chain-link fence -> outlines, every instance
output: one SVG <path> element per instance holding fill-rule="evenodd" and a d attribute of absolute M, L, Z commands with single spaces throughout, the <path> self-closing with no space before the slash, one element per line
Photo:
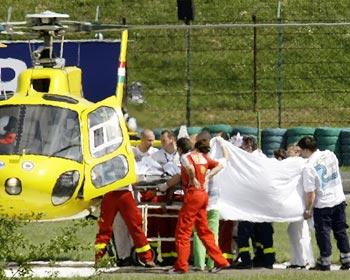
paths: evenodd
<path fill-rule="evenodd" d="M 286 23 L 281 16 L 274 25 L 259 22 L 259 17 L 253 15 L 250 23 L 200 26 L 194 25 L 190 28 L 170 26 L 157 29 L 130 29 L 128 80 L 139 81 L 142 85 L 146 101 L 144 105 L 131 106 L 132 113 L 136 115 L 140 122 L 149 127 L 173 127 L 181 124 L 202 125 L 216 123 L 227 123 L 233 126 L 243 125 L 256 127 L 259 120 L 262 127 L 327 126 L 350 127 L 350 88 L 349 68 L 350 58 L 350 23 L 344 21 L 335 23 L 325 22 L 313 22 L 298 24 Z"/>
<path fill-rule="evenodd" d="M 130 29 L 129 35 L 128 66 L 128 83 L 137 82 L 141 84 L 146 100 L 143 105 L 129 105 L 130 114 L 136 117 L 142 127 L 174 127 L 186 123 L 196 126 L 218 123 L 256 127 L 259 115 L 261 127 L 327 126 L 350 127 L 348 118 L 350 106 L 349 88 L 350 38 L 350 0 L 327 1 L 323 0 L 195 0 L 195 19 L 190 30 L 177 17 L 176 0 L 146 0 L 140 1 L 122 0 L 46 1 L 1 0 L 0 19 L 7 19 L 6 8 L 13 6 L 12 20 L 22 20 L 28 11 L 52 10 L 58 12 L 68 12 L 73 20 L 87 20 L 95 18 L 95 8 L 98 4 L 101 9 L 101 22 L 115 22 L 124 18 Z M 115 39 L 120 34 L 112 33 L 103 35 Z"/>

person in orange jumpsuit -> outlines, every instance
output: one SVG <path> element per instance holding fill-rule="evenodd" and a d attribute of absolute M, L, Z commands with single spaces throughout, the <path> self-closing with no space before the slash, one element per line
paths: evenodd
<path fill-rule="evenodd" d="M 119 211 L 123 219 L 133 240 L 136 252 L 141 262 L 147 267 L 155 267 L 153 260 L 154 257 L 150 246 L 142 228 L 142 216 L 140 211 L 133 196 L 131 186 L 129 186 L 124 188 L 105 194 L 102 200 L 100 218 L 98 223 L 99 227 L 99 231 L 96 236 L 95 247 L 96 251 L 95 258 L 95 262 L 97 262 L 105 255 L 107 245 L 110 241 L 113 232 L 112 225 L 117 214 Z M 139 146 L 134 148 L 136 159 L 139 159 L 150 154 L 155 150 L 152 146 L 154 139 L 154 133 L 146 128 L 141 134 L 141 142 Z"/>
<path fill-rule="evenodd" d="M 221 170 L 222 166 L 216 161 L 210 158 L 207 154 L 210 148 L 205 140 L 201 140 L 196 142 L 194 151 L 190 152 L 191 148 L 191 143 L 189 139 L 185 138 L 180 138 L 177 142 L 178 151 L 182 155 L 181 160 L 181 174 L 182 184 L 184 191 L 184 202 L 179 214 L 175 235 L 176 250 L 178 255 L 175 265 L 168 273 L 186 273 L 189 269 L 188 261 L 191 251 L 190 244 L 190 240 L 194 226 L 196 227 L 198 235 L 206 249 L 208 254 L 214 262 L 216 266 L 210 272 L 216 272 L 223 268 L 229 267 L 228 261 L 223 257 L 220 249 L 215 243 L 214 234 L 209 230 L 207 219 L 207 214 L 208 194 L 206 190 L 206 185 L 209 179 Z"/>
<path fill-rule="evenodd" d="M 144 265 L 146 267 L 154 267 L 155 265 L 153 261 L 153 253 L 142 228 L 142 216 L 140 211 L 137 207 L 136 203 L 133 197 L 132 193 L 129 189 L 123 188 L 123 189 L 110 192 L 104 195 L 101 205 L 101 209 L 100 218 L 98 222 L 99 230 L 96 236 L 95 245 L 95 263 L 97 264 L 106 253 L 107 245 L 110 241 L 112 234 L 112 227 L 114 219 L 119 211 L 134 242 L 135 250 L 140 260 Z"/>

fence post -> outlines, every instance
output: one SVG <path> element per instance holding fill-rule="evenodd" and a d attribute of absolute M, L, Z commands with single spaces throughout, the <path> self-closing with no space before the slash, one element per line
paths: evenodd
<path fill-rule="evenodd" d="M 256 112 L 257 130 L 257 144 L 260 149 L 261 149 L 261 144 L 262 146 L 261 139 L 261 121 L 260 112 L 258 112 L 260 111 Z"/>
<path fill-rule="evenodd" d="M 277 29 L 278 33 L 277 38 L 277 65 L 276 69 L 277 73 L 277 80 L 276 91 L 277 95 L 278 111 L 278 127 L 282 127 L 282 112 L 283 90 L 283 55 L 282 51 L 283 47 L 283 26 L 278 26 Z M 280 0 L 278 1 L 277 14 L 277 23 L 281 24 L 282 22 L 282 3 Z"/>
<path fill-rule="evenodd" d="M 187 127 L 191 126 L 191 112 L 192 108 L 191 103 L 192 90 L 191 63 L 191 28 L 186 29 L 186 94 L 186 117 Z M 189 25 L 192 23 L 189 21 L 185 23 Z"/>
<path fill-rule="evenodd" d="M 256 112 L 257 112 L 257 105 L 258 101 L 257 92 L 257 51 L 257 29 L 254 25 L 253 29 L 253 111 Z M 253 13 L 252 18 L 253 23 L 255 26 L 256 22 L 256 15 L 254 14 Z"/>

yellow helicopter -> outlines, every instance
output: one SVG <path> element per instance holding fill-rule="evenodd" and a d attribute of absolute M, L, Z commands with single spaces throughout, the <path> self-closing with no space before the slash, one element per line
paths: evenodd
<path fill-rule="evenodd" d="M 94 204 L 96 198 L 108 192 L 135 182 L 136 180 L 135 166 L 126 124 L 122 112 L 122 106 L 128 33 L 126 29 L 122 31 L 120 55 L 120 65 L 118 69 L 118 81 L 115 94 L 97 103 L 90 102 L 82 96 L 81 71 L 78 67 L 65 67 L 62 57 L 56 58 L 53 54 L 53 40 L 59 38 L 63 46 L 65 32 L 72 26 L 74 31 L 85 30 L 87 24 L 83 22 L 83 28 L 76 22 L 67 21 L 68 15 L 47 12 L 27 15 L 24 24 L 27 29 L 43 38 L 43 45 L 32 53 L 33 67 L 24 71 L 20 74 L 16 93 L 9 95 L 5 93 L 0 96 L 0 214 L 14 217 L 23 216 L 43 220 L 56 220 L 90 214 L 88 210 Z"/>

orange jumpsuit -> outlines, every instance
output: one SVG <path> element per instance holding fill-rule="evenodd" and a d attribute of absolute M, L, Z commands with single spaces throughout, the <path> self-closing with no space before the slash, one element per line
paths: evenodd
<path fill-rule="evenodd" d="M 96 253 L 95 257 L 96 261 L 102 258 L 106 251 L 106 247 L 109 242 L 112 235 L 112 226 L 115 217 L 119 210 L 120 213 L 125 222 L 129 232 L 133 240 L 136 252 L 143 263 L 148 262 L 153 260 L 153 253 L 142 228 L 142 217 L 140 212 L 132 195 L 132 192 L 128 190 L 120 190 L 114 191 L 105 194 L 101 203 L 101 212 L 98 224 L 99 226 L 99 230 L 97 234 L 95 243 Z"/>
<path fill-rule="evenodd" d="M 199 188 L 189 184 L 189 177 L 186 170 L 182 164 L 181 169 L 181 175 L 183 188 L 185 193 L 184 198 L 184 202 L 179 214 L 176 230 L 175 237 L 176 250 L 178 255 L 175 265 L 175 270 L 182 272 L 187 272 L 189 268 L 188 261 L 191 249 L 190 246 L 190 240 L 194 226 L 196 227 L 198 235 L 206 249 L 208 254 L 212 259 L 217 267 L 225 267 L 229 265 L 228 261 L 223 257 L 220 249 L 215 243 L 214 234 L 209 230 L 207 219 L 207 213 L 208 195 L 204 185 L 206 172 L 209 169 L 215 168 L 218 164 L 218 162 L 211 159 L 207 156 L 201 153 L 195 151 L 184 155 L 186 161 L 194 167 L 195 177 L 200 184 Z"/>
<path fill-rule="evenodd" d="M 149 209 L 148 212 L 149 215 L 148 220 L 147 236 L 152 238 L 167 238 L 174 237 L 176 228 L 177 221 L 177 217 L 165 217 L 169 214 L 178 216 L 178 210 L 160 209 Z M 162 259 L 161 266 L 173 265 L 177 256 L 175 248 L 175 241 L 166 241 L 162 240 L 161 242 L 160 251 Z M 167 203 L 167 194 L 155 194 L 151 191 L 147 191 L 142 194 L 141 202 L 162 203 Z M 173 201 L 183 201 L 183 195 L 173 195 Z M 155 243 L 151 242 L 151 246 L 152 246 L 154 250 L 157 250 L 158 242 Z M 151 214 L 164 215 L 164 217 L 159 216 L 154 218 Z"/>
<path fill-rule="evenodd" d="M 223 253 L 223 255 L 231 264 L 235 259 L 235 255 L 232 251 L 236 249 L 236 247 L 237 232 L 236 232 L 235 228 L 237 224 L 237 221 L 227 220 L 220 220 L 219 233 L 219 246 Z"/>

